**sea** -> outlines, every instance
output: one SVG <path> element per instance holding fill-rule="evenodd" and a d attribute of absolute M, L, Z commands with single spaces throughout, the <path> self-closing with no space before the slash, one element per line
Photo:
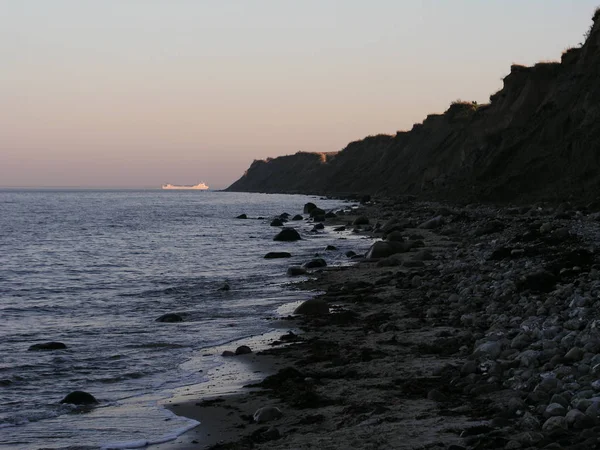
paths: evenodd
<path fill-rule="evenodd" d="M 318 232 L 312 231 L 313 224 L 306 220 L 286 223 L 299 231 L 304 239 L 291 243 L 272 240 L 279 228 L 270 226 L 271 219 L 283 213 L 302 214 L 304 203 L 311 202 L 328 211 L 348 210 L 354 206 L 344 201 L 307 196 L 199 191 L 137 190 L 62 190 L 0 189 L 0 449 L 67 449 L 136 448 L 173 439 L 200 423 L 175 415 L 160 405 L 178 389 L 207 382 L 207 372 L 227 362 L 221 355 L 200 358 L 207 348 L 268 332 L 283 306 L 315 295 L 297 288 L 298 279 L 286 276 L 287 266 L 300 265 L 318 254 L 331 266 L 350 264 L 345 251 L 364 252 L 371 242 L 348 232 L 336 232 L 329 226 Z M 68 393 L 79 390 L 91 393 L 100 401 L 96 407 L 79 407 L 59 403 Z M 65 350 L 27 351 L 32 344 L 58 340 L 67 346 Z M 185 320 L 174 324 L 155 321 L 166 313 L 179 313 Z M 288 251 L 292 258 L 264 259 L 268 251 Z M 324 251 L 327 244 L 333 244 L 338 250 Z M 249 219 L 235 218 L 246 213 Z M 220 290 L 226 283 L 230 290 Z"/>

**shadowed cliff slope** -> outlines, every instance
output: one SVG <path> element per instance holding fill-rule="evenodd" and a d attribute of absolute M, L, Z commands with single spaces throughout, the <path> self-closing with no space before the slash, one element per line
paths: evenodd
<path fill-rule="evenodd" d="M 544 199 L 557 200 L 572 196 L 588 199 L 595 198 L 600 186 L 600 11 L 596 11 L 585 45 L 565 51 L 560 62 L 543 62 L 531 67 L 513 65 L 502 89 L 491 96 L 489 104 L 479 105 L 463 102 L 454 103 L 444 114 L 429 115 L 422 124 L 416 124 L 410 131 L 398 132 L 395 136 L 379 135 L 351 143 L 338 153 L 302 153 L 254 162 L 243 176 L 226 190 L 233 191 L 336 194 L 350 193 L 394 195 L 415 194 L 425 198 L 498 201 Z"/>

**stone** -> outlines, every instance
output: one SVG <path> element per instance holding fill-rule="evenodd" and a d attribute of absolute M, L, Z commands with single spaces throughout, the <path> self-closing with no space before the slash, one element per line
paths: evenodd
<path fill-rule="evenodd" d="M 366 253 L 366 259 L 374 259 L 385 258 L 394 254 L 408 252 L 412 246 L 410 243 L 399 242 L 391 241 L 379 241 L 374 243 Z"/>
<path fill-rule="evenodd" d="M 235 351 L 235 355 L 241 355 L 248 354 L 252 353 L 252 352 L 251 348 L 245 345 L 244 345 L 237 347 Z"/>
<path fill-rule="evenodd" d="M 154 321 L 158 322 L 167 323 L 171 323 L 182 322 L 183 320 L 182 316 L 178 314 L 174 313 L 168 313 L 159 317 Z"/>
<path fill-rule="evenodd" d="M 502 350 L 502 346 L 501 342 L 495 341 L 489 341 L 481 344 L 477 347 L 473 353 L 473 356 L 477 358 L 481 358 L 496 359 L 501 354 Z"/>
<path fill-rule="evenodd" d="M 327 245 L 325 249 L 327 251 L 333 251 L 337 250 L 337 247 L 336 247 L 332 245 Z"/>
<path fill-rule="evenodd" d="M 429 391 L 427 395 L 427 399 L 438 402 L 444 402 L 448 401 L 448 397 L 437 389 L 433 389 Z"/>
<path fill-rule="evenodd" d="M 62 404 L 87 405 L 93 404 L 97 404 L 98 402 L 96 398 L 93 395 L 83 391 L 75 391 L 70 393 L 59 402 Z"/>
<path fill-rule="evenodd" d="M 287 252 L 268 252 L 264 257 L 264 259 L 273 259 L 286 258 L 290 258 L 291 256 L 291 254 Z"/>
<path fill-rule="evenodd" d="M 301 237 L 297 231 L 293 228 L 283 228 L 274 238 L 275 241 L 287 241 L 287 242 L 300 240 L 302 238 Z"/>
<path fill-rule="evenodd" d="M 323 230 L 325 227 L 323 223 L 318 223 L 314 225 L 313 230 L 314 231 Z"/>
<path fill-rule="evenodd" d="M 304 275 L 308 272 L 305 268 L 298 266 L 289 266 L 287 270 L 287 275 L 290 276 L 299 276 Z"/>
<path fill-rule="evenodd" d="M 572 409 L 567 413 L 565 418 L 568 426 L 575 429 L 585 429 L 594 426 L 594 421 L 593 419 L 577 409 Z"/>
<path fill-rule="evenodd" d="M 324 220 L 326 212 L 323 210 L 319 208 L 315 208 L 309 213 L 310 217 L 314 219 L 315 221 L 322 220 L 320 221 Z"/>
<path fill-rule="evenodd" d="M 370 223 L 368 217 L 364 216 L 359 216 L 353 221 L 353 225 L 367 225 Z"/>
<path fill-rule="evenodd" d="M 529 290 L 541 292 L 549 292 L 553 290 L 556 284 L 557 280 L 555 276 L 551 273 L 545 270 L 541 270 L 527 275 L 519 281 L 518 286 L 521 290 Z"/>
<path fill-rule="evenodd" d="M 27 351 L 45 351 L 58 350 L 67 349 L 67 347 L 64 343 L 60 342 L 46 342 L 44 343 L 34 344 L 29 347 Z"/>
<path fill-rule="evenodd" d="M 312 203 L 313 202 L 309 202 L 305 204 L 303 208 L 303 212 L 306 214 L 310 214 L 313 210 L 317 208 L 316 204 Z"/>
<path fill-rule="evenodd" d="M 294 215 L 291 220 L 294 221 L 299 221 L 303 220 L 303 216 L 301 215 Z"/>
<path fill-rule="evenodd" d="M 235 353 L 232 351 L 226 350 L 222 352 L 222 356 L 225 357 L 230 357 L 235 356 Z"/>
<path fill-rule="evenodd" d="M 551 403 L 545 408 L 544 413 L 544 417 L 547 418 L 558 416 L 562 417 L 566 415 L 566 408 L 562 405 L 558 403 Z"/>
<path fill-rule="evenodd" d="M 246 219 L 248 218 L 246 214 L 240 214 L 240 215 L 235 218 L 237 219 Z"/>
<path fill-rule="evenodd" d="M 546 420 L 542 426 L 542 430 L 548 433 L 552 436 L 560 435 L 567 431 L 568 431 L 568 427 L 567 422 L 565 417 L 554 416 Z"/>
<path fill-rule="evenodd" d="M 351 258 L 355 256 L 357 256 L 356 252 L 355 252 L 351 250 L 350 250 L 345 253 L 345 255 L 346 257 Z"/>
<path fill-rule="evenodd" d="M 218 291 L 229 291 L 231 289 L 229 284 L 228 283 L 224 283 L 219 289 L 218 287 Z"/>
<path fill-rule="evenodd" d="M 263 423 L 279 419 L 283 416 L 282 412 L 279 408 L 271 406 L 267 406 L 260 408 L 254 413 L 253 418 L 255 422 L 259 423 Z"/>
<path fill-rule="evenodd" d="M 271 221 L 270 226 L 279 227 L 284 225 L 284 221 L 279 218 L 276 218 Z"/>
<path fill-rule="evenodd" d="M 319 268 L 326 267 L 327 265 L 326 261 L 324 259 L 320 258 L 316 258 L 304 264 L 304 267 L 308 269 L 315 268 Z"/>
<path fill-rule="evenodd" d="M 584 353 L 582 349 L 578 347 L 573 347 L 565 354 L 564 358 L 568 361 L 573 363 L 578 361 L 582 358 Z"/>
<path fill-rule="evenodd" d="M 444 220 L 443 216 L 439 215 L 426 221 L 422 223 L 418 226 L 418 228 L 425 229 L 435 229 L 440 227 L 444 224 Z"/>
<path fill-rule="evenodd" d="M 400 231 L 392 231 L 386 235 L 386 241 L 396 241 L 401 242 L 404 240 L 403 233 Z"/>
<path fill-rule="evenodd" d="M 313 316 L 321 316 L 329 314 L 329 307 L 327 302 L 321 299 L 310 299 L 305 301 L 295 309 L 294 314 Z"/>

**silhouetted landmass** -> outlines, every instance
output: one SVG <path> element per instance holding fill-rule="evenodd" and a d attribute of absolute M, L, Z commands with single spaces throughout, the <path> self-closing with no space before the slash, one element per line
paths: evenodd
<path fill-rule="evenodd" d="M 417 195 L 422 198 L 471 201 L 556 200 L 572 197 L 583 199 L 595 198 L 600 184 L 600 12 L 597 11 L 585 42 L 580 48 L 572 48 L 564 52 L 560 62 L 542 62 L 530 67 L 513 64 L 502 89 L 490 97 L 490 103 L 483 105 L 467 102 L 454 102 L 444 114 L 432 114 L 408 131 L 398 132 L 395 136 L 379 135 L 351 143 L 341 151 L 330 153 L 309 153 L 305 152 L 254 162 L 242 177 L 226 190 L 234 191 L 329 194 Z"/>

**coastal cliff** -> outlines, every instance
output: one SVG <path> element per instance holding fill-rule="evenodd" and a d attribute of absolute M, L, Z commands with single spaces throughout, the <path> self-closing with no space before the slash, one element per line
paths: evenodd
<path fill-rule="evenodd" d="M 422 198 L 471 201 L 552 200 L 570 198 L 593 199 L 600 184 L 600 9 L 593 16 L 593 23 L 582 46 L 565 51 L 560 62 L 542 62 L 530 67 L 513 65 L 500 91 L 492 95 L 488 104 L 455 102 L 442 114 L 432 114 L 408 131 L 398 132 L 395 136 L 383 135 L 371 136 L 352 143 L 339 152 L 323 153 L 301 153 L 253 162 L 243 176 L 229 187 L 229 191 L 330 194 L 416 195 Z"/>

